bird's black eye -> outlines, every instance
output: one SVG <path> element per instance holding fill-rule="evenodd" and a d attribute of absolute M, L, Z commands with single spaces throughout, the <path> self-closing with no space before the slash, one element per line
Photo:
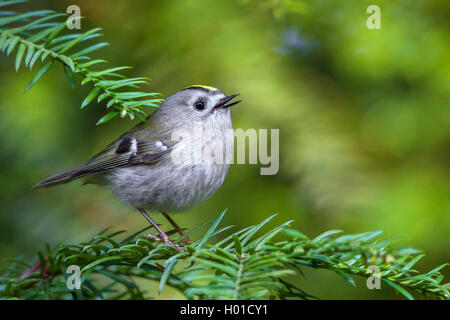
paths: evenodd
<path fill-rule="evenodd" d="M 199 101 L 194 104 L 194 105 L 197 110 L 204 110 L 205 108 L 205 106 L 203 102 L 201 101 Z"/>

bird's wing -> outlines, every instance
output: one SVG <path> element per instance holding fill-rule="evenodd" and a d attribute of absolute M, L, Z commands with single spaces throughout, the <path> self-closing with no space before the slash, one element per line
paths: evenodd
<path fill-rule="evenodd" d="M 171 148 L 158 140 L 142 140 L 132 135 L 124 135 L 112 143 L 104 150 L 82 165 L 78 169 L 71 177 L 73 179 L 88 175 L 104 172 L 117 167 L 131 166 L 139 164 L 148 164 L 157 162 L 171 151 Z"/>
<path fill-rule="evenodd" d="M 54 185 L 66 183 L 79 178 L 108 171 L 114 168 L 121 167 L 131 166 L 139 164 L 150 164 L 159 161 L 171 151 L 171 147 L 167 146 L 160 141 L 147 137 L 139 139 L 131 133 L 122 136 L 117 140 L 110 144 L 106 149 L 95 156 L 87 162 L 78 166 L 58 173 L 38 183 L 33 188 L 49 187 Z"/>

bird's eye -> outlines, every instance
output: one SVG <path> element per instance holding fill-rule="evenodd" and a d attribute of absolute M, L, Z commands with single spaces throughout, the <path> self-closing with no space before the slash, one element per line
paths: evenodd
<path fill-rule="evenodd" d="M 199 101 L 200 102 L 196 102 L 195 105 L 194 105 L 197 110 L 204 110 L 205 108 L 205 106 L 203 102 Z"/>

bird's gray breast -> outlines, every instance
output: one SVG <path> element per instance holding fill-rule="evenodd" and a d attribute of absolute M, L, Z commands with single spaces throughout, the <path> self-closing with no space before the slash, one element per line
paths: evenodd
<path fill-rule="evenodd" d="M 184 159 L 180 162 L 179 158 L 173 159 L 172 153 L 157 163 L 147 165 L 145 164 L 114 169 L 107 177 L 110 182 L 110 186 L 119 196 L 123 201 L 128 202 L 138 208 L 144 208 L 156 211 L 162 211 L 171 213 L 183 211 L 198 204 L 212 196 L 217 189 L 221 186 L 227 174 L 229 168 L 225 154 L 233 150 L 233 143 L 226 140 L 225 130 L 222 130 L 206 137 L 201 143 L 202 156 L 199 163 L 198 158 L 191 161 Z M 181 141 L 174 146 L 173 154 L 179 155 L 188 148 L 193 148 L 185 141 Z M 215 158 L 213 154 L 223 153 L 223 157 Z"/>

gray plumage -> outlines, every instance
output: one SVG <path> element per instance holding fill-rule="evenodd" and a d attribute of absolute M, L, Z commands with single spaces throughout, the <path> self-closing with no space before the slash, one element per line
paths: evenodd
<path fill-rule="evenodd" d="M 194 123 L 201 123 L 207 135 L 201 145 L 204 154 L 210 154 L 222 149 L 224 153 L 233 151 L 233 143 L 226 143 L 227 130 L 232 129 L 230 106 L 238 102 L 228 103 L 235 95 L 226 97 L 220 90 L 208 87 L 194 86 L 180 91 L 166 99 L 162 105 L 143 123 L 138 125 L 112 143 L 86 163 L 59 173 L 37 184 L 34 188 L 47 187 L 82 178 L 87 182 L 101 185 L 111 189 L 124 201 L 138 208 L 171 213 L 183 211 L 209 198 L 222 184 L 228 172 L 229 164 L 209 162 L 201 163 L 175 163 L 170 154 L 188 148 L 185 140 L 172 141 L 174 130 L 185 130 L 192 133 Z"/>

